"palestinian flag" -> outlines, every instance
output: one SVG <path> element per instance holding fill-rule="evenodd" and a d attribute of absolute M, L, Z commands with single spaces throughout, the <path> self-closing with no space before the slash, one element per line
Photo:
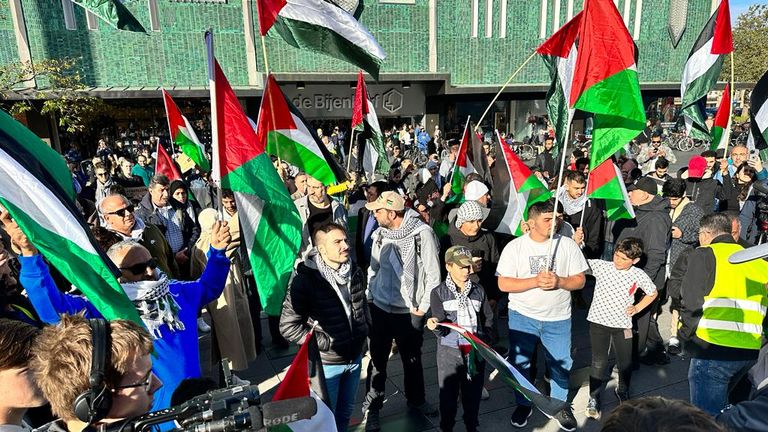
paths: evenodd
<path fill-rule="evenodd" d="M 750 118 L 750 133 L 748 143 L 750 150 L 754 149 L 761 150 L 768 148 L 768 72 L 761 77 L 754 88 L 751 95 L 750 106 L 751 113 Z"/>
<path fill-rule="evenodd" d="M 733 45 L 728 0 L 722 0 L 718 7 L 705 26 L 692 48 L 684 68 L 681 80 L 682 112 L 688 133 L 692 138 L 709 141 L 710 137 L 706 123 L 705 107 L 707 94 L 715 87 L 724 61 L 724 55 L 733 52 Z"/>
<path fill-rule="evenodd" d="M 166 90 L 162 88 L 162 91 L 170 135 L 172 140 L 181 150 L 186 155 L 202 170 L 206 172 L 210 171 L 210 164 L 206 156 L 206 152 L 205 147 L 198 138 L 187 118 L 183 116 L 180 110 Z"/>
<path fill-rule="evenodd" d="M 319 52 L 352 64 L 366 71 L 378 80 L 380 67 L 386 57 L 386 53 L 367 29 L 359 23 L 355 17 L 332 2 L 324 0 L 257 0 L 260 32 L 263 37 L 273 26 L 284 40 L 293 47 Z"/>
<path fill-rule="evenodd" d="M 314 333 L 310 332 L 294 358 L 283 380 L 278 387 L 273 397 L 272 402 L 290 399 L 311 397 L 315 399 L 317 406 L 317 413 L 311 418 L 269 428 L 269 432 L 278 432 L 291 431 L 298 432 L 333 431 L 337 430 L 334 416 L 328 405 L 322 366 Z"/>
<path fill-rule="evenodd" d="M 251 126 L 221 68 L 213 56 L 212 33 L 206 32 L 209 54 L 209 85 L 211 90 L 214 157 L 212 166 L 213 180 L 220 182 L 221 187 L 230 189 L 234 192 L 241 228 L 241 236 L 245 241 L 250 262 L 253 269 L 262 306 L 268 315 L 279 316 L 288 283 L 301 242 L 302 222 L 284 184 L 278 175 L 266 150 L 266 142 L 260 139 Z"/>
<path fill-rule="evenodd" d="M 143 325 L 132 302 L 127 297 L 117 279 L 120 272 L 100 248 L 75 203 L 76 198 L 72 177 L 63 157 L 4 111 L 0 110 L 0 203 L 43 256 L 73 285 L 79 289 L 106 319 L 128 319 Z"/>
<path fill-rule="evenodd" d="M 634 210 L 629 200 L 628 194 L 620 171 L 618 167 L 611 159 L 607 159 L 589 172 L 587 195 L 590 198 L 600 199 L 605 201 L 606 214 L 609 220 L 628 219 L 634 219 L 635 215 Z"/>
<path fill-rule="evenodd" d="M 635 45 L 613 1 L 609 0 L 585 0 L 578 36 L 579 43 L 570 96 L 570 107 L 594 114 L 590 169 L 594 168 L 622 148 L 645 128 L 646 119 L 640 91 L 635 58 Z"/>
<path fill-rule="evenodd" d="M 345 181 L 346 177 L 345 171 L 336 161 L 294 105 L 285 97 L 275 79 L 270 74 L 262 99 L 257 125 L 257 137 L 260 146 L 264 146 L 267 152 L 297 167 L 327 186 Z"/>
<path fill-rule="evenodd" d="M 540 46 L 537 50 L 549 71 L 551 80 L 551 84 L 546 96 L 547 111 L 555 132 L 555 143 L 557 149 L 563 148 L 568 140 L 568 131 L 575 112 L 569 105 L 571 90 L 578 49 L 576 43 L 581 22 L 582 13 L 580 12 L 575 16 Z"/>
<path fill-rule="evenodd" d="M 487 361 L 490 366 L 497 371 L 503 382 L 504 382 L 521 394 L 545 415 L 551 418 L 566 406 L 566 402 L 541 394 L 537 388 L 522 374 L 502 356 L 472 333 L 461 327 L 452 323 L 438 323 L 438 325 L 447 328 L 460 334 L 472 347 L 474 353 L 478 354 Z"/>
<path fill-rule="evenodd" d="M 163 146 L 159 143 L 158 143 L 156 155 L 156 162 L 155 173 L 158 175 L 165 175 L 170 181 L 180 180 L 182 177 L 178 168 Z"/>
<path fill-rule="evenodd" d="M 145 33 L 147 32 L 140 23 L 126 7 L 121 0 L 71 0 L 77 4 L 89 11 L 113 27 L 122 30 Z"/>
<path fill-rule="evenodd" d="M 714 119 L 713 126 L 711 132 L 711 137 L 710 150 L 716 150 L 720 148 L 726 149 L 729 140 L 731 121 L 731 114 L 732 106 L 731 101 L 730 86 L 726 84 L 721 101 Z"/>
<path fill-rule="evenodd" d="M 469 128 L 473 131 L 471 134 L 471 145 L 468 154 L 471 163 L 478 174 L 482 177 L 484 181 L 490 184 L 492 179 L 486 155 L 483 148 L 483 140 L 479 132 L 475 130 L 475 126 L 471 124 Z"/>
<path fill-rule="evenodd" d="M 358 72 L 358 78 L 353 107 L 352 124 L 352 130 L 357 131 L 358 153 L 358 170 L 365 172 L 368 182 L 373 182 L 376 173 L 387 175 L 390 167 L 384 144 L 383 135 L 380 128 L 373 104 L 368 97 L 367 90 L 362 72 Z"/>
<path fill-rule="evenodd" d="M 493 169 L 492 207 L 488 216 L 483 223 L 483 227 L 490 231 L 521 236 L 520 223 L 527 218 L 527 210 L 533 203 L 549 199 L 552 194 L 547 188 L 530 170 L 519 158 L 512 149 L 503 142 L 497 130 L 497 159 Z"/>
<path fill-rule="evenodd" d="M 466 176 L 476 171 L 472 163 L 467 154 L 470 143 L 470 139 L 469 118 L 468 118 L 462 137 L 453 167 L 451 171 L 451 186 L 452 196 L 446 201 L 449 203 L 464 203 L 464 188 Z"/>

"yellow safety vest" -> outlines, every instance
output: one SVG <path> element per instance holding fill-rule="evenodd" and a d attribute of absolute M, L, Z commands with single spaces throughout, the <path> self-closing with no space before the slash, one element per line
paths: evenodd
<path fill-rule="evenodd" d="M 730 243 L 716 243 L 708 246 L 713 252 L 716 260 L 714 287 L 704 300 L 702 317 L 696 330 L 696 335 L 701 339 L 715 345 L 727 347 L 758 350 L 761 346 L 764 319 L 768 308 L 768 296 L 766 296 L 766 284 L 768 280 L 768 261 L 756 260 L 738 264 L 728 263 L 728 257 L 733 253 L 744 248 L 739 245 Z"/>

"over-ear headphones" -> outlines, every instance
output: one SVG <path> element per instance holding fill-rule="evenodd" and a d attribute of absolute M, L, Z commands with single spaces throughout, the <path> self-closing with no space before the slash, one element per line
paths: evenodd
<path fill-rule="evenodd" d="M 89 323 L 92 333 L 92 363 L 89 378 L 89 390 L 77 396 L 74 402 L 74 411 L 77 419 L 90 425 L 105 418 L 109 412 L 112 405 L 112 392 L 107 388 L 105 378 L 105 368 L 111 350 L 107 343 L 107 322 L 103 319 L 89 319 Z"/>

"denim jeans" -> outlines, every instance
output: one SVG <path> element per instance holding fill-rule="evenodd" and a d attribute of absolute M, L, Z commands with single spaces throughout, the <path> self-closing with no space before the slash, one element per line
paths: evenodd
<path fill-rule="evenodd" d="M 688 375 L 691 403 L 711 415 L 719 414 L 727 404 L 730 391 L 755 363 L 755 359 L 731 361 L 699 359 L 691 358 Z"/>
<path fill-rule="evenodd" d="M 323 369 L 326 381 L 326 387 L 336 422 L 338 432 L 346 432 L 351 416 L 355 402 L 355 398 L 361 374 L 361 357 L 358 357 L 353 363 L 336 365 L 323 365 Z"/>
<path fill-rule="evenodd" d="M 572 366 L 571 349 L 571 320 L 551 321 L 541 321 L 527 317 L 513 310 L 509 310 L 508 320 L 509 332 L 509 360 L 527 379 L 534 381 L 530 376 L 531 360 L 539 340 L 542 344 L 545 352 L 547 369 L 551 378 L 551 385 L 550 396 L 565 401 L 567 400 L 569 385 L 570 371 Z M 532 404 L 519 393 L 515 392 L 516 401 L 518 405 L 530 406 Z"/>

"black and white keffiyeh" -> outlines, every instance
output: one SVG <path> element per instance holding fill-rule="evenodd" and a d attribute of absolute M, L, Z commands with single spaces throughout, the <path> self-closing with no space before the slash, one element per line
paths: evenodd
<path fill-rule="evenodd" d="M 392 230 L 382 227 L 379 228 L 383 237 L 394 242 L 397 246 L 400 252 L 400 256 L 403 263 L 403 272 L 405 277 L 401 279 L 407 293 L 412 293 L 414 289 L 414 283 L 416 271 L 416 246 L 415 248 L 417 229 L 424 225 L 415 212 L 408 211 L 405 218 L 398 229 Z"/>
<path fill-rule="evenodd" d="M 161 338 L 160 327 L 166 323 L 170 331 L 183 331 L 185 327 L 178 314 L 181 309 L 175 299 L 173 294 L 169 292 L 170 280 L 159 269 L 155 269 L 156 280 L 120 283 L 123 289 L 128 297 L 134 304 L 149 332 L 156 338 Z"/>
<path fill-rule="evenodd" d="M 455 297 L 457 305 L 457 315 L 456 324 L 473 333 L 477 332 L 478 323 L 477 312 L 474 308 L 468 296 L 472 289 L 472 283 L 469 279 L 465 283 L 464 289 L 459 290 L 449 275 L 448 275 L 445 282 L 447 287 Z"/>

